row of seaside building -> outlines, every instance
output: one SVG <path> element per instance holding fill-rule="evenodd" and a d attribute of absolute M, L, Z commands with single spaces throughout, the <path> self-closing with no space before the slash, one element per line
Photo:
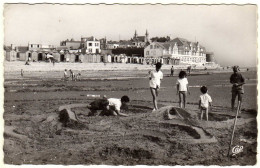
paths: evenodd
<path fill-rule="evenodd" d="M 145 36 L 138 36 L 135 31 L 134 37 L 127 41 L 126 40 L 117 42 L 108 41 L 104 38 L 99 40 L 94 37 L 82 37 L 80 41 L 75 41 L 74 39 L 62 41 L 60 42 L 60 46 L 56 47 L 52 45 L 32 44 L 30 43 L 26 46 L 17 46 L 13 45 L 9 46 L 4 46 L 4 53 L 7 61 L 46 61 L 50 58 L 54 58 L 55 61 L 60 62 L 82 62 L 97 63 L 102 62 L 133 63 L 145 64 L 150 63 L 161 62 L 165 64 L 171 64 L 175 65 L 180 64 L 200 64 L 202 65 L 214 62 L 214 58 L 213 53 L 206 52 L 206 49 L 197 42 L 191 42 L 182 38 L 177 38 L 164 42 L 150 42 L 148 33 L 146 30 Z"/>
<path fill-rule="evenodd" d="M 107 63 L 128 63 L 145 64 L 149 64 L 159 62 L 161 62 L 165 64 L 169 64 L 178 65 L 180 60 L 179 59 L 163 58 L 148 58 L 133 56 L 127 56 L 124 54 L 117 55 L 109 54 L 103 54 L 105 55 L 97 54 L 93 54 L 71 53 L 62 53 L 56 52 L 50 53 L 38 52 L 34 51 L 32 52 L 28 51 L 24 53 L 16 52 L 13 50 L 10 52 L 6 52 L 6 60 L 9 61 L 31 61 L 35 62 L 42 61 L 48 61 L 50 57 L 47 56 L 51 55 L 57 62 L 69 62 L 74 63 L 72 62 L 89 63 L 102 63 L 100 62 Z"/>

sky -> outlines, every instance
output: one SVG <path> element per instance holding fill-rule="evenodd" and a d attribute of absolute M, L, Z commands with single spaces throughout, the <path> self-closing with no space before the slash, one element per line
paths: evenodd
<path fill-rule="evenodd" d="M 217 63 L 224 66 L 231 65 L 235 65 L 251 67 L 257 64 L 257 5 L 71 5 L 49 4 L 36 4 L 32 5 L 24 4 L 5 4 L 4 9 L 4 44 L 8 45 L 12 44 L 25 46 L 29 43 L 34 43 L 59 45 L 60 41 L 68 39 L 80 40 L 81 37 L 86 37 L 93 36 L 99 39 L 105 37 L 109 40 L 128 40 L 134 35 L 135 29 L 138 35 L 144 35 L 147 29 L 150 37 L 156 37 L 171 36 L 172 38 L 179 37 L 184 38 L 190 41 L 197 41 L 210 52 L 213 52 Z"/>

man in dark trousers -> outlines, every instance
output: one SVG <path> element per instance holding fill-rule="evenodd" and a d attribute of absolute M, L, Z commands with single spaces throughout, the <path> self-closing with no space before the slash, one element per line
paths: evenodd
<path fill-rule="evenodd" d="M 232 111 L 234 110 L 234 106 L 236 97 L 238 96 L 238 103 L 240 100 L 240 105 L 239 109 L 241 109 L 242 97 L 242 96 L 244 92 L 243 86 L 245 83 L 245 79 L 242 75 L 242 74 L 238 72 L 239 68 L 238 66 L 234 66 L 233 68 L 233 72 L 235 72 L 231 75 L 230 79 L 230 83 L 233 84 L 232 90 L 232 94 L 231 105 Z"/>
<path fill-rule="evenodd" d="M 172 65 L 171 70 L 171 76 L 173 76 L 174 72 L 174 67 Z"/>

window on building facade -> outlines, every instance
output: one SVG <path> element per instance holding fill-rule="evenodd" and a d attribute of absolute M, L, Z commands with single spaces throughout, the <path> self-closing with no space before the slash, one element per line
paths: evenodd
<path fill-rule="evenodd" d="M 153 45 L 150 45 L 150 49 L 153 49 Z"/>
<path fill-rule="evenodd" d="M 39 48 L 39 45 L 36 46 Z"/>
<path fill-rule="evenodd" d="M 88 51 L 92 53 L 92 49 L 88 49 L 90 50 Z"/>
<path fill-rule="evenodd" d="M 89 43 L 89 46 L 92 46 L 92 43 Z"/>
<path fill-rule="evenodd" d="M 146 55 L 149 55 L 149 51 L 146 51 Z"/>
<path fill-rule="evenodd" d="M 30 46 L 33 47 L 33 45 Z"/>

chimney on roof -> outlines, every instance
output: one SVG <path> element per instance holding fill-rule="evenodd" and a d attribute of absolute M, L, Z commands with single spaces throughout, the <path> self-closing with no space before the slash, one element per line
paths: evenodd
<path fill-rule="evenodd" d="M 15 50 L 15 45 L 13 44 L 11 44 L 11 49 L 14 50 Z"/>

